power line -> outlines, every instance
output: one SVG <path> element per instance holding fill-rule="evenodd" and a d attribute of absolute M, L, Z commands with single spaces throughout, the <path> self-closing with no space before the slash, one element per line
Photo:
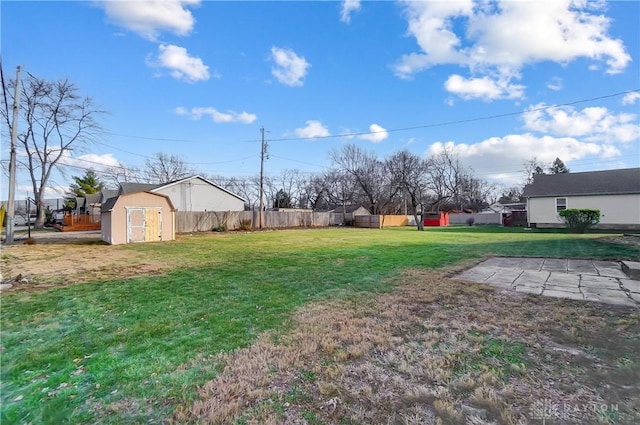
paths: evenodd
<path fill-rule="evenodd" d="M 542 107 L 506 113 L 490 115 L 466 119 L 456 120 L 429 124 L 391 129 L 387 129 L 379 131 L 367 132 L 359 132 L 345 133 L 336 135 L 318 136 L 302 138 L 288 138 L 270 139 L 270 141 L 278 142 L 285 141 L 293 141 L 322 139 L 351 137 L 404 131 L 431 128 L 481 121 L 520 115 L 527 113 L 542 111 L 552 109 L 600 100 L 619 96 L 640 91 L 639 89 L 630 90 L 606 95 L 559 104 L 549 105 Z"/>
<path fill-rule="evenodd" d="M 414 130 L 446 126 L 501 118 L 522 115 L 526 113 L 541 111 L 591 102 L 621 96 L 632 93 L 640 92 L 640 89 L 632 89 L 624 91 L 588 98 L 530 109 L 491 115 L 448 121 L 412 126 L 402 127 L 380 131 L 356 132 L 343 133 L 335 135 L 318 136 L 310 137 L 298 137 L 269 139 L 270 142 L 277 141 L 275 142 L 310 140 L 352 137 Z M 105 131 L 100 131 L 102 134 L 128 138 L 156 141 L 196 143 L 205 143 L 208 141 L 200 140 L 173 138 L 162 138 L 146 136 L 130 135 Z M 237 141 L 237 143 L 261 143 L 261 139 L 251 139 L 247 140 Z M 131 154 L 145 157 L 145 155 L 124 151 Z M 102 143 L 101 144 L 111 147 L 112 146 Z"/>

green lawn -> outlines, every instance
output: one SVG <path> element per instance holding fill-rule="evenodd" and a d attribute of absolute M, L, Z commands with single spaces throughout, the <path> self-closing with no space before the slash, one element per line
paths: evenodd
<path fill-rule="evenodd" d="M 251 344 L 259 334 L 268 330 L 285 331 L 291 311 L 319 298 L 348 298 L 356 302 L 367 299 L 370 293 L 389 290 L 401 271 L 410 268 L 437 269 L 489 255 L 618 259 L 640 260 L 638 248 L 602 242 L 594 234 L 580 235 L 478 226 L 432 229 L 420 233 L 409 227 L 380 230 L 350 229 L 294 230 L 195 236 L 169 243 L 126 246 L 126 250 L 169 262 L 179 261 L 181 266 L 161 276 L 78 284 L 44 292 L 3 295 L 1 319 L 2 423 L 155 423 L 170 417 L 175 408 L 195 399 L 197 387 L 217 374 L 216 363 L 204 359 Z"/>

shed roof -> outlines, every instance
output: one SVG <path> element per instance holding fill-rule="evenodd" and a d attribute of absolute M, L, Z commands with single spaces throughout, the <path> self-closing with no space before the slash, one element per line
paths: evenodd
<path fill-rule="evenodd" d="M 132 195 L 140 192 L 135 192 L 127 194 L 122 194 L 108 199 L 102 204 L 101 209 L 101 213 L 103 213 L 111 211 L 119 199 L 123 197 L 127 197 L 128 195 Z M 161 197 L 166 199 L 172 211 L 175 211 L 175 208 L 169 196 L 163 194 L 147 191 L 143 192 L 155 196 Z"/>
<path fill-rule="evenodd" d="M 136 183 L 121 183 L 118 194 L 120 195 L 132 193 L 139 192 L 149 191 L 158 187 L 163 186 L 163 185 L 154 184 Z"/>
<path fill-rule="evenodd" d="M 545 174 L 535 175 L 533 183 L 525 186 L 523 196 L 528 198 L 537 197 L 579 195 L 605 195 L 628 194 L 640 194 L 640 167 L 627 169 L 555 174 L 549 175 Z"/>
<path fill-rule="evenodd" d="M 109 198 L 104 202 L 102 203 L 101 208 L 101 212 L 107 212 L 112 210 L 119 197 L 120 196 L 116 196 Z"/>
<path fill-rule="evenodd" d="M 108 199 L 114 197 L 118 195 L 118 190 L 116 189 L 103 189 L 100 193 L 101 197 L 100 198 L 101 202 L 105 202 Z"/>

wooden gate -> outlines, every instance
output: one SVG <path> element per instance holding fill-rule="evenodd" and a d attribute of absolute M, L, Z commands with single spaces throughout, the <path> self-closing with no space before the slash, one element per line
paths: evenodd
<path fill-rule="evenodd" d="M 130 207 L 126 208 L 127 214 L 127 243 L 132 243 L 158 241 L 162 239 L 162 221 L 161 208 L 153 207 Z"/>

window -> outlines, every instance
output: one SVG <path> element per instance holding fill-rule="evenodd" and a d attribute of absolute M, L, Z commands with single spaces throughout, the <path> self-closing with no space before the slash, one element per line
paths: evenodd
<path fill-rule="evenodd" d="M 565 198 L 556 198 L 556 212 L 567 209 L 567 199 Z"/>

